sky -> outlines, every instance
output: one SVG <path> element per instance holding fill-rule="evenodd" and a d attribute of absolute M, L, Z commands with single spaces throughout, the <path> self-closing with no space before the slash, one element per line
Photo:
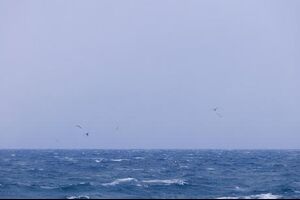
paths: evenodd
<path fill-rule="evenodd" d="M 0 148 L 51 148 L 146 149 L 167 148 L 186 149 L 300 149 L 300 1 L 294 0 L 106 0 L 99 1 L 95 0 L 48 0 L 44 1 L 32 0 L 0 0 Z M 216 106 L 223 117 L 219 117 L 213 110 Z M 79 123 L 83 129 L 74 126 Z M 85 136 L 85 132 L 90 132 L 89 137 Z"/>

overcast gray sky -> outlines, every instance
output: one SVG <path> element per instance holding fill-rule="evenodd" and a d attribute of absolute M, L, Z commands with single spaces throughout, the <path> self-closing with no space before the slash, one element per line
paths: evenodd
<path fill-rule="evenodd" d="M 0 0 L 0 148 L 300 148 L 300 1 L 282 0 L 250 0 L 244 1 L 202 0 L 151 0 L 89 1 L 67 0 L 24 1 L 8 0 Z M 91 133 L 89 137 L 84 136 L 84 132 L 74 126 L 80 124 Z M 218 106 L 223 117 L 218 117 L 212 109 Z"/>

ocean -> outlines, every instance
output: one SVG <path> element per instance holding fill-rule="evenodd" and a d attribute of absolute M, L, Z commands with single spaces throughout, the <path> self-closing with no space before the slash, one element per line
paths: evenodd
<path fill-rule="evenodd" d="M 223 199 L 230 198 L 251 199 L 268 198 L 272 199 L 281 198 L 300 198 L 300 151 L 294 150 L 0 150 L 0 198 L 62 198 L 71 199 L 114 198 L 218 198 Z"/>

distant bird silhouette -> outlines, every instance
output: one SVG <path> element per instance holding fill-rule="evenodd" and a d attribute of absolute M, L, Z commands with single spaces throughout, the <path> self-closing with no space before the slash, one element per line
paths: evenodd
<path fill-rule="evenodd" d="M 74 126 L 80 129 L 83 130 L 83 127 L 80 125 L 76 125 Z M 89 136 L 89 132 L 85 132 L 85 135 L 88 136 Z"/>
<path fill-rule="evenodd" d="M 75 127 L 80 128 L 78 129 L 83 129 L 81 125 L 76 125 Z"/>

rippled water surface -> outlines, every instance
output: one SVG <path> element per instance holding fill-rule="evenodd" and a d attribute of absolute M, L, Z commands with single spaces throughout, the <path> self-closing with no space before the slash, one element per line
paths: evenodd
<path fill-rule="evenodd" d="M 269 151 L 249 151 L 195 150 L 0 150 L 0 198 L 37 198 L 41 197 L 54 198 L 174 198 L 294 198 L 300 198 L 300 151 L 281 151 L 277 150 Z"/>

